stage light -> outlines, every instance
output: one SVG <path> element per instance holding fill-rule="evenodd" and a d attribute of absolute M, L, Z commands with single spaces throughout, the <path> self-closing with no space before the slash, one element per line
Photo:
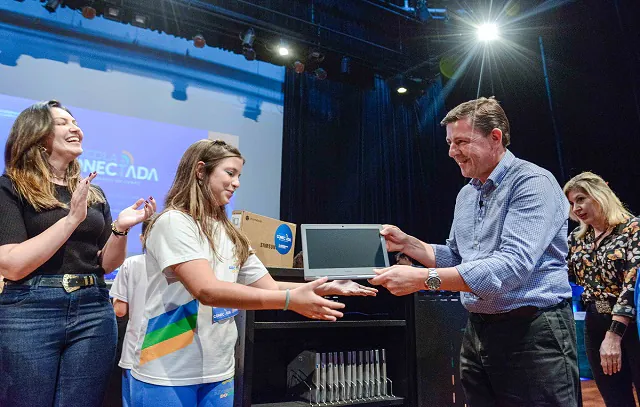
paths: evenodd
<path fill-rule="evenodd" d="M 278 45 L 278 54 L 280 54 L 280 56 L 285 57 L 288 55 L 289 55 L 289 48 L 285 45 L 282 44 Z"/>
<path fill-rule="evenodd" d="M 280 56 L 288 56 L 289 54 L 289 50 L 287 44 L 283 41 L 281 40 L 279 45 L 278 46 L 278 52 Z"/>
<path fill-rule="evenodd" d="M 118 22 L 122 20 L 122 11 L 120 8 L 113 6 L 105 6 L 103 14 L 104 18 L 109 19 L 113 21 L 118 21 Z"/>
<path fill-rule="evenodd" d="M 299 74 L 305 71 L 305 64 L 300 61 L 295 61 L 293 65 L 294 69 L 295 72 Z"/>
<path fill-rule="evenodd" d="M 243 48 L 243 54 L 246 60 L 251 61 L 252 61 L 256 59 L 256 53 L 254 49 L 249 47 L 247 48 Z"/>
<path fill-rule="evenodd" d="M 62 0 L 47 0 L 46 4 L 44 6 L 45 9 L 51 13 L 55 12 L 62 2 Z"/>
<path fill-rule="evenodd" d="M 240 34 L 240 39 L 242 40 L 242 44 L 243 46 L 252 47 L 255 40 L 255 31 L 254 29 L 250 27 L 244 33 Z"/>
<path fill-rule="evenodd" d="M 314 71 L 315 77 L 319 80 L 325 80 L 327 77 L 327 72 L 322 68 L 318 68 Z"/>
<path fill-rule="evenodd" d="M 204 48 L 206 45 L 206 41 L 204 37 L 200 34 L 198 34 L 193 37 L 194 46 L 197 48 Z"/>
<path fill-rule="evenodd" d="M 148 24 L 149 19 L 147 16 L 139 14 L 134 14 L 134 16 L 131 22 L 132 25 L 138 27 L 142 28 L 146 28 Z"/>
<path fill-rule="evenodd" d="M 397 93 L 402 94 L 406 93 L 408 91 L 406 87 L 402 86 L 401 86 L 397 88 Z"/>
<path fill-rule="evenodd" d="M 341 73 L 345 75 L 347 75 L 351 73 L 351 59 L 348 57 L 344 56 L 341 61 Z"/>
<path fill-rule="evenodd" d="M 498 38 L 499 33 L 496 24 L 487 24 L 480 25 L 477 30 L 478 40 L 487 42 L 492 41 Z"/>
<path fill-rule="evenodd" d="M 322 62 L 325 58 L 324 54 L 318 50 L 314 50 L 309 53 L 307 60 L 309 62 L 318 64 Z"/>
<path fill-rule="evenodd" d="M 243 33 L 239 36 L 242 41 L 243 53 L 244 57 L 249 61 L 253 61 L 256 57 L 256 53 L 253 48 L 253 44 L 256 36 L 255 32 L 253 28 L 249 28 Z"/>
<path fill-rule="evenodd" d="M 84 17 L 91 20 L 92 18 L 93 20 L 96 16 L 96 9 L 90 6 L 84 6 L 82 9 L 82 13 L 83 17 Z"/>

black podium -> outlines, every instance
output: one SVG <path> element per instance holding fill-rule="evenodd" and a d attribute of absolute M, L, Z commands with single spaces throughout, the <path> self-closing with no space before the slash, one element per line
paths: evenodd
<path fill-rule="evenodd" d="M 459 360 L 459 354 L 468 313 L 460 302 L 460 294 L 449 292 L 419 292 L 414 296 L 415 306 L 415 320 L 416 378 L 417 406 L 424 407 L 434 407 L 465 406 L 464 395 L 460 381 Z"/>

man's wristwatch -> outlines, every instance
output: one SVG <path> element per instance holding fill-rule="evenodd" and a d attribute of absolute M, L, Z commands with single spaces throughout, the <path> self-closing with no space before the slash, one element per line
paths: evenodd
<path fill-rule="evenodd" d="M 429 272 L 428 277 L 425 281 L 424 283 L 427 289 L 432 290 L 439 290 L 442 282 L 438 274 L 437 269 L 433 268 L 429 268 Z"/>

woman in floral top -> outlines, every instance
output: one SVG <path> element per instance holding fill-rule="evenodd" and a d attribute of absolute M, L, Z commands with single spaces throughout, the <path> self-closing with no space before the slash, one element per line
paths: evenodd
<path fill-rule="evenodd" d="M 635 406 L 632 384 L 640 391 L 640 343 L 636 329 L 626 327 L 636 319 L 636 308 L 634 296 L 637 269 L 640 264 L 640 219 L 632 216 L 601 177 L 589 172 L 584 172 L 571 179 L 564 187 L 564 191 L 571 205 L 570 217 L 581 224 L 569 236 L 568 266 L 570 278 L 584 288 L 582 299 L 586 307 L 585 330 L 585 347 L 590 366 L 597 385 L 607 406 Z"/>

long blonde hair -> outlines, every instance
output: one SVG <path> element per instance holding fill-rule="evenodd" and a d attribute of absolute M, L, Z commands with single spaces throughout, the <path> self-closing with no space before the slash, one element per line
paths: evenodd
<path fill-rule="evenodd" d="M 568 197 L 568 194 L 573 191 L 581 192 L 591 197 L 598 203 L 601 212 L 610 227 L 624 222 L 633 216 L 607 184 L 601 177 L 591 172 L 583 172 L 569 180 L 565 185 L 563 189 L 564 194 Z M 584 237 L 588 229 L 588 225 L 574 216 L 572 211 L 570 211 L 570 218 L 579 222 L 580 226 L 575 234 L 576 238 L 580 238 Z"/>
<path fill-rule="evenodd" d="M 235 246 L 235 254 L 240 266 L 246 261 L 250 253 L 248 238 L 231 223 L 227 216 L 223 205 L 219 204 L 210 189 L 208 179 L 220 162 L 227 158 L 236 157 L 244 160 L 238 149 L 220 140 L 200 140 L 191 145 L 184 153 L 179 163 L 173 183 L 165 199 L 165 208 L 162 213 L 171 210 L 178 210 L 187 214 L 194 219 L 199 229 L 205 236 L 215 256 L 220 258 L 219 254 L 215 247 L 213 235 L 214 220 L 221 222 L 228 236 Z M 204 163 L 204 180 L 198 180 L 197 173 L 197 166 L 200 161 Z M 146 247 L 147 238 L 157 218 L 147 227 L 143 237 L 143 247 Z"/>
<path fill-rule="evenodd" d="M 45 146 L 46 142 L 52 135 L 54 131 L 54 120 L 51 112 L 51 108 L 59 108 L 71 113 L 56 100 L 37 103 L 27 108 L 19 114 L 10 131 L 5 147 L 5 172 L 12 181 L 18 193 L 38 211 L 67 207 L 67 205 L 59 201 L 55 195 L 55 185 L 49 181 L 52 175 L 51 168 L 48 161 L 48 153 Z M 81 170 L 78 160 L 74 159 L 68 166 L 65 174 L 68 190 L 72 195 L 79 183 Z M 91 185 L 88 197 L 88 206 L 98 203 L 105 203 L 104 197 L 97 187 Z"/>

